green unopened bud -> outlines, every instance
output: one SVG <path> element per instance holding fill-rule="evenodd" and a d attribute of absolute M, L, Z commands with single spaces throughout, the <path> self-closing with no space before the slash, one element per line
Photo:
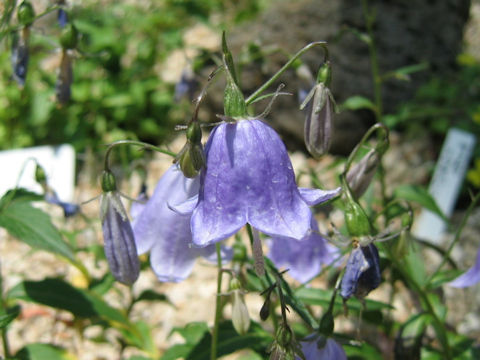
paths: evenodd
<path fill-rule="evenodd" d="M 285 325 L 280 326 L 277 332 L 276 337 L 277 342 L 283 347 L 287 347 L 291 344 L 293 337 L 292 331 L 288 325 L 284 324 Z"/>
<path fill-rule="evenodd" d="M 78 32 L 76 28 L 72 23 L 68 23 L 63 29 L 60 36 L 60 43 L 63 49 L 72 49 L 76 47 L 78 39 Z"/>
<path fill-rule="evenodd" d="M 115 176 L 108 170 L 104 170 L 102 174 L 101 184 L 102 190 L 105 193 L 112 192 L 117 190 Z"/>
<path fill-rule="evenodd" d="M 331 335 L 333 333 L 334 327 L 334 320 L 332 312 L 331 313 L 330 308 L 322 317 L 320 321 L 319 332 L 325 336 L 327 337 Z"/>
<path fill-rule="evenodd" d="M 202 137 L 202 133 L 200 125 L 197 121 L 193 121 L 188 127 L 186 132 L 186 136 L 187 140 L 194 144 L 200 144 L 201 142 Z"/>
<path fill-rule="evenodd" d="M 363 209 L 357 202 L 353 201 L 349 201 L 346 206 L 344 215 L 345 217 L 345 222 L 350 235 L 352 236 L 359 237 L 369 235 L 371 231 L 370 223 L 368 217 Z"/>
<path fill-rule="evenodd" d="M 242 293 L 240 289 L 232 290 L 232 323 L 236 331 L 239 335 L 243 335 L 247 333 L 250 326 L 250 319 L 247 306 L 246 306 L 244 298 Z"/>
<path fill-rule="evenodd" d="M 40 184 L 46 184 L 47 179 L 46 176 L 45 170 L 37 163 L 35 170 L 35 180 Z"/>
<path fill-rule="evenodd" d="M 270 314 L 270 296 L 267 296 L 267 297 L 263 305 L 262 306 L 259 314 L 262 321 L 266 321 L 268 318 Z"/>
<path fill-rule="evenodd" d="M 182 171 L 185 177 L 190 178 L 195 178 L 199 173 L 205 163 L 205 157 L 202 145 L 194 145 L 188 139 L 184 148 L 180 153 L 176 160 L 179 164 Z"/>
<path fill-rule="evenodd" d="M 233 261 L 242 263 L 246 261 L 247 257 L 247 250 L 243 242 L 239 241 L 236 241 L 233 246 Z"/>
<path fill-rule="evenodd" d="M 17 12 L 17 17 L 19 24 L 23 25 L 24 26 L 31 26 L 33 23 L 35 19 L 35 12 L 31 3 L 27 1 L 23 1 L 19 6 Z"/>
<path fill-rule="evenodd" d="M 227 82 L 224 94 L 224 112 L 226 116 L 234 118 L 237 117 L 243 117 L 247 116 L 247 108 L 244 97 L 237 84 L 238 82 L 236 76 L 232 54 L 228 48 L 226 41 L 225 33 L 224 31 L 222 38 L 223 60 L 227 77 Z"/>
<path fill-rule="evenodd" d="M 331 73 L 331 69 L 330 62 L 326 61 L 320 68 L 317 74 L 317 83 L 324 83 L 326 87 L 329 87 L 331 82 L 331 77 L 332 77 Z"/>

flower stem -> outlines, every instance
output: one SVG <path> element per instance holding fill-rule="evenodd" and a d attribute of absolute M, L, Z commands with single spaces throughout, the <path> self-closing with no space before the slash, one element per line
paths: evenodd
<path fill-rule="evenodd" d="M 110 153 L 115 146 L 122 145 L 130 145 L 139 146 L 145 149 L 147 149 L 159 152 L 170 156 L 174 158 L 176 157 L 176 154 L 173 152 L 159 148 L 159 147 L 146 143 L 138 141 L 132 140 L 120 140 L 109 144 L 105 155 L 105 169 L 109 169 L 109 157 Z"/>
<path fill-rule="evenodd" d="M 261 94 L 263 92 L 277 80 L 297 59 L 307 51 L 316 46 L 322 46 L 326 52 L 327 46 L 326 48 L 327 43 L 324 41 L 316 41 L 318 42 L 313 42 L 307 45 L 296 53 L 291 59 L 266 82 L 258 89 L 245 100 L 247 106 L 254 102 Z"/>
<path fill-rule="evenodd" d="M 8 340 L 7 331 L 8 326 L 4 326 L 1 330 L 2 343 L 4 351 L 5 359 L 9 359 L 11 355 L 10 353 L 10 349 Z M 1 269 L 1 265 L 0 268 L 0 303 L 1 309 L 2 309 L 6 312 L 6 302 L 4 297 L 3 286 L 3 275 Z"/>
<path fill-rule="evenodd" d="M 221 298 L 222 280 L 222 276 L 223 272 L 222 269 L 221 248 L 219 243 L 216 243 L 217 263 L 218 270 L 217 279 L 217 290 L 216 294 L 215 315 L 214 324 L 212 332 L 211 353 L 210 360 L 217 360 L 217 350 L 218 336 L 219 324 L 221 316 Z"/>

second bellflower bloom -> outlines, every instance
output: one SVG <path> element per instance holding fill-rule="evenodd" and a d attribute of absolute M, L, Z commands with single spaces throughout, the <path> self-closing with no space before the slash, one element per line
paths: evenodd
<path fill-rule="evenodd" d="M 285 267 L 289 269 L 288 274 L 297 280 L 303 283 L 309 281 L 319 273 L 323 264 L 328 265 L 339 258 L 340 254 L 339 250 L 330 244 L 320 235 L 318 225 L 314 218 L 312 218 L 311 229 L 301 241 L 297 241 L 293 239 L 278 237 L 272 239 L 270 249 L 269 257 L 277 267 Z"/>
<path fill-rule="evenodd" d="M 135 220 L 134 229 L 135 238 L 139 254 L 150 252 L 150 260 L 153 270 L 160 281 L 179 282 L 188 277 L 198 256 L 203 256 L 208 259 L 215 256 L 215 246 L 200 248 L 192 247 L 192 236 L 190 228 L 190 216 L 180 214 L 170 209 L 170 205 L 182 202 L 197 194 L 199 189 L 199 179 L 186 178 L 177 165 L 172 165 L 158 182 L 153 194 Z M 225 258 L 229 255 L 226 251 Z"/>
<path fill-rule="evenodd" d="M 305 338 L 303 341 L 300 341 L 301 348 L 304 356 L 306 360 L 346 360 L 347 358 L 345 352 L 341 346 L 331 338 L 327 338 L 322 335 L 317 333 L 313 333 Z M 300 359 L 297 355 L 296 359 Z"/>
<path fill-rule="evenodd" d="M 479 282 L 480 282 L 480 248 L 477 255 L 475 264 L 466 272 L 458 277 L 452 281 L 447 284 L 451 286 L 460 288 L 472 286 Z"/>
<path fill-rule="evenodd" d="M 201 246 L 209 245 L 227 238 L 235 233 L 247 223 L 262 232 L 273 237 L 277 236 L 301 239 L 310 231 L 312 215 L 309 206 L 328 200 L 339 194 L 340 189 L 325 191 L 317 189 L 297 188 L 294 172 L 285 146 L 279 136 L 269 125 L 258 119 L 246 119 L 231 123 L 223 123 L 214 128 L 205 146 L 206 166 L 202 172 L 198 199 L 191 199 L 185 203 L 176 207 L 177 211 L 187 213 L 192 211 L 191 226 L 194 244 Z"/>

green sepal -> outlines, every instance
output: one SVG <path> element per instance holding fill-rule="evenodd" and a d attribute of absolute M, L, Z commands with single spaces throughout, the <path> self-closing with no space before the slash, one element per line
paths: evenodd
<path fill-rule="evenodd" d="M 76 28 L 72 23 L 68 23 L 64 28 L 61 33 L 60 38 L 60 43 L 63 49 L 72 49 L 76 47 L 78 39 L 78 32 Z"/>
<path fill-rule="evenodd" d="M 332 77 L 331 73 L 331 69 L 330 62 L 326 61 L 320 68 L 317 74 L 317 84 L 322 83 L 324 83 L 326 87 L 329 87 L 331 82 L 331 77 Z"/>
<path fill-rule="evenodd" d="M 102 174 L 101 184 L 102 190 L 104 193 L 116 191 L 117 189 L 115 175 L 114 177 L 113 173 L 108 170 L 104 170 Z"/>
<path fill-rule="evenodd" d="M 19 6 L 17 12 L 17 17 L 19 24 L 23 25 L 24 26 L 31 26 L 33 23 L 35 19 L 35 12 L 31 3 L 27 1 L 23 1 Z"/>
<path fill-rule="evenodd" d="M 47 180 L 46 176 L 45 171 L 42 166 L 40 166 L 37 162 L 35 170 L 35 181 L 39 183 L 40 184 L 45 184 Z"/>

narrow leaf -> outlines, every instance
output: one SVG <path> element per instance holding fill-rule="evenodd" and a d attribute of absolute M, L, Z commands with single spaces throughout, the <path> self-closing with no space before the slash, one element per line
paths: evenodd
<path fill-rule="evenodd" d="M 396 188 L 394 192 L 394 197 L 400 199 L 415 202 L 430 211 L 434 213 L 440 217 L 444 220 L 448 222 L 448 220 L 441 210 L 437 204 L 435 200 L 428 191 L 424 188 L 420 186 L 412 185 L 401 185 Z"/>

